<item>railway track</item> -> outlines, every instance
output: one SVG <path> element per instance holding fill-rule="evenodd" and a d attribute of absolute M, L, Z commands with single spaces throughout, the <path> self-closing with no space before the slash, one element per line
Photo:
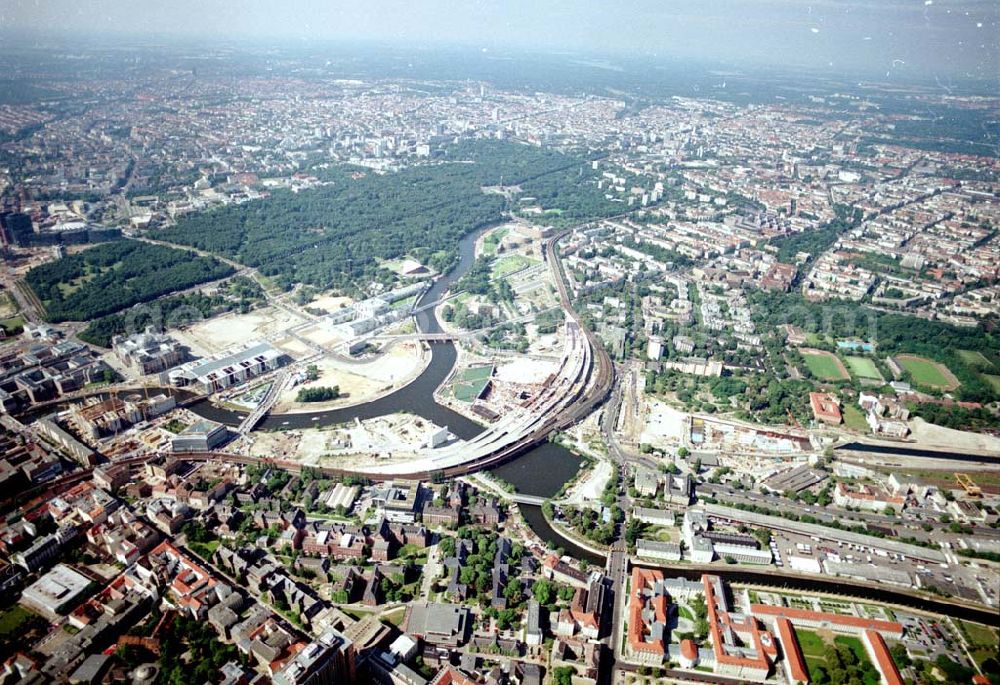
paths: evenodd
<path fill-rule="evenodd" d="M 569 414 L 564 416 L 560 426 L 568 426 L 589 413 L 608 398 L 614 383 L 614 366 L 605 347 L 593 332 L 583 325 L 572 306 L 567 282 L 558 253 L 558 242 L 575 229 L 571 228 L 563 231 L 552 238 L 545 246 L 546 260 L 553 270 L 562 306 L 575 320 L 587 339 L 592 351 L 593 359 L 591 370 L 593 383 L 587 397 L 577 405 Z"/>
<path fill-rule="evenodd" d="M 614 367 L 608 354 L 600 340 L 582 324 L 572 306 L 568 287 L 557 252 L 558 242 L 575 229 L 569 228 L 550 239 L 545 246 L 546 260 L 553 270 L 562 306 L 580 327 L 591 349 L 592 360 L 585 377 L 568 400 L 570 408 L 548 418 L 534 430 L 521 438 L 477 460 L 435 471 L 400 473 L 381 473 L 376 477 L 383 479 L 404 478 L 430 480 L 456 477 L 497 466 L 546 441 L 553 431 L 564 430 L 589 414 L 609 397 L 614 381 Z M 295 462 L 222 452 L 194 452 L 175 455 L 193 461 L 224 460 L 232 463 L 268 465 L 295 473 L 299 473 L 304 465 Z M 57 492 L 90 477 L 92 469 L 87 468 L 38 486 L 20 494 L 20 501 Z M 328 476 L 372 476 L 363 472 L 327 467 L 311 467 Z M 135 457 L 117 462 L 131 466 L 142 464 L 159 456 L 154 454 Z"/>

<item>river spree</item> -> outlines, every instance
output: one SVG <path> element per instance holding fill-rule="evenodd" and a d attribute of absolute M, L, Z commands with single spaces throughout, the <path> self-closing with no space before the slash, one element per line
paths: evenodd
<path fill-rule="evenodd" d="M 387 395 L 367 403 L 328 411 L 287 414 L 270 414 L 259 424 L 261 430 L 303 429 L 349 423 L 399 412 L 407 412 L 418 415 L 440 426 L 448 426 L 449 430 L 463 440 L 470 440 L 485 429 L 479 424 L 435 401 L 434 393 L 451 372 L 457 359 L 457 350 L 452 342 L 431 343 L 431 361 L 423 373 L 406 385 Z M 510 482 L 521 492 L 546 497 L 553 495 L 579 471 L 580 459 L 560 445 L 544 443 L 494 470 L 497 475 Z M 419 304 L 435 302 L 444 297 L 452 284 L 464 275 L 473 264 L 475 243 L 483 231 L 478 231 L 463 238 L 458 245 L 459 259 L 455 269 L 437 280 L 421 297 Z M 233 426 L 238 425 L 246 414 L 215 406 L 206 400 L 190 406 L 191 410 L 205 418 Z M 415 315 L 420 332 L 435 333 L 442 331 L 432 307 Z"/>

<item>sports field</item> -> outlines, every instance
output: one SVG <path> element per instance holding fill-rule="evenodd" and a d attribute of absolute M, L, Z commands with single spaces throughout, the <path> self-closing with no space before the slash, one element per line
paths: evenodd
<path fill-rule="evenodd" d="M 800 350 L 806 364 L 813 376 L 819 379 L 828 381 L 849 380 L 850 377 L 843 363 L 833 353 L 809 348 Z"/>
<path fill-rule="evenodd" d="M 990 371 L 996 368 L 992 362 L 984 355 L 980 351 L 962 350 L 956 350 L 957 354 L 963 362 L 976 369 L 984 371 Z"/>
<path fill-rule="evenodd" d="M 960 383 L 946 366 L 920 356 L 905 354 L 895 356 L 896 361 L 909 372 L 914 382 L 919 385 L 941 390 L 953 390 L 959 387 Z"/>
<path fill-rule="evenodd" d="M 470 403 L 474 401 L 483 391 L 493 374 L 494 368 L 491 364 L 486 366 L 469 368 L 457 374 L 451 385 L 452 395 L 459 401 Z"/>
<path fill-rule="evenodd" d="M 870 379 L 880 381 L 884 381 L 875 364 L 871 359 L 863 357 L 847 357 L 846 362 L 852 374 L 857 377 Z"/>
<path fill-rule="evenodd" d="M 493 278 L 500 278 L 526 267 L 532 266 L 539 263 L 537 259 L 530 258 L 519 254 L 511 254 L 503 257 L 494 262 L 493 267 Z"/>

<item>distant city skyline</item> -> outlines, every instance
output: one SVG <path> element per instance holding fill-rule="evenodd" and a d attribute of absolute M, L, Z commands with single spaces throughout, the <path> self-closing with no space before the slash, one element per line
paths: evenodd
<path fill-rule="evenodd" d="M 9 34 L 27 35 L 56 32 L 78 36 L 107 33 L 189 37 L 194 39 L 284 41 L 379 41 L 417 45 L 454 44 L 480 47 L 486 51 L 506 48 L 639 55 L 827 70 L 839 74 L 858 71 L 906 79 L 960 78 L 995 79 L 1000 68 L 1000 4 L 986 0 L 891 0 L 876 3 L 853 0 L 705 0 L 695 3 L 672 0 L 626 0 L 615 4 L 558 0 L 544 2 L 479 0 L 469 2 L 378 0 L 357 3 L 304 0 L 277 3 L 254 0 L 237 4 L 218 0 L 175 0 L 169 3 L 116 0 L 16 0 L 0 11 L 0 29 Z"/>

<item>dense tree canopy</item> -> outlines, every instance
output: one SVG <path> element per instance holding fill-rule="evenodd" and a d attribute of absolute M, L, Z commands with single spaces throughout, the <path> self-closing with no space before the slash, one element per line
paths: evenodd
<path fill-rule="evenodd" d="M 165 294 L 231 275 L 234 271 L 231 267 L 213 258 L 196 256 L 186 251 L 134 241 L 119 241 L 104 244 L 35 268 L 27 274 L 26 281 L 44 303 L 48 321 L 88 320 L 119 311 L 136 304 L 150 301 Z"/>
<path fill-rule="evenodd" d="M 103 347 L 110 347 L 112 339 L 115 335 L 139 332 L 150 326 L 157 330 L 174 327 L 213 316 L 220 313 L 233 310 L 245 312 L 264 301 L 264 295 L 258 284 L 247 277 L 237 276 L 226 283 L 226 287 L 211 295 L 196 292 L 164 298 L 147 305 L 139 305 L 131 309 L 94 319 L 79 335 L 82 340 Z"/>
<path fill-rule="evenodd" d="M 539 203 L 571 217 L 607 216 L 623 208 L 606 200 L 593 184 L 581 184 L 581 175 L 591 178 L 594 173 L 583 159 L 528 146 L 492 141 L 455 144 L 438 161 L 383 175 L 337 167 L 317 172 L 329 184 L 298 192 L 277 191 L 268 198 L 183 217 L 176 227 L 159 230 L 156 237 L 226 256 L 258 269 L 286 286 L 298 282 L 324 287 L 350 288 L 377 276 L 379 262 L 410 255 L 440 270 L 448 268 L 456 256 L 458 240 L 471 231 L 500 220 L 507 201 L 502 195 L 483 192 L 483 186 L 520 184 L 525 195 L 533 195 Z"/>
<path fill-rule="evenodd" d="M 342 171 L 330 174 L 331 184 L 295 193 L 282 191 L 262 200 L 185 217 L 176 227 L 159 231 L 156 237 L 234 258 L 287 285 L 298 281 L 322 287 L 348 287 L 374 277 L 379 261 L 412 255 L 438 269 L 447 268 L 455 255 L 457 241 L 468 232 L 500 220 L 503 201 L 499 196 L 483 194 L 459 164 L 407 169 L 387 176 L 369 174 L 357 179 Z"/>
<path fill-rule="evenodd" d="M 997 399 L 998 395 L 956 351 L 961 350 L 978 351 L 991 358 L 1000 351 L 1000 344 L 995 333 L 983 325 L 975 327 L 958 327 L 942 321 L 929 320 L 903 314 L 877 310 L 859 303 L 844 301 L 821 303 L 811 302 L 798 293 L 752 291 L 747 295 L 756 312 L 760 313 L 760 322 L 772 327 L 787 323 L 798 326 L 808 333 L 820 333 L 835 339 L 858 338 L 876 342 L 879 356 L 900 353 L 911 353 L 926 356 L 946 364 L 962 384 L 955 394 L 961 400 L 988 402 Z"/>

